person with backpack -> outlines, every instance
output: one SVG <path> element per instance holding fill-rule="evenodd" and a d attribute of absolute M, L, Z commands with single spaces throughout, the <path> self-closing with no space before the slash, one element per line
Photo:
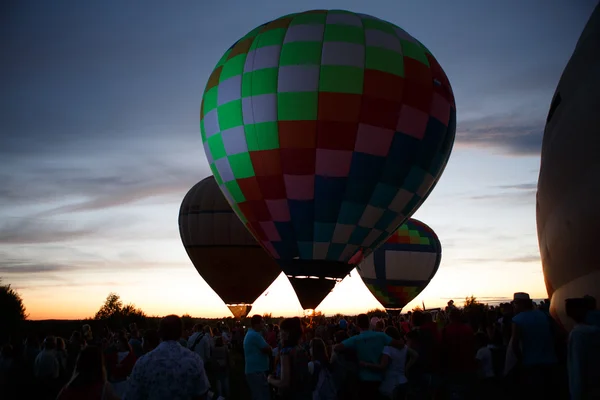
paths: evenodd
<path fill-rule="evenodd" d="M 321 338 L 315 338 L 310 343 L 310 355 L 312 360 L 308 365 L 308 369 L 313 379 L 312 388 L 313 386 L 313 400 L 337 400 L 337 392 L 335 387 L 331 370 L 331 366 L 325 343 Z"/>
<path fill-rule="evenodd" d="M 194 333 L 190 337 L 188 340 L 188 348 L 193 352 L 197 353 L 205 364 L 209 361 L 211 353 L 211 340 L 210 336 L 206 337 L 206 330 L 200 324 L 196 324 L 193 328 Z"/>

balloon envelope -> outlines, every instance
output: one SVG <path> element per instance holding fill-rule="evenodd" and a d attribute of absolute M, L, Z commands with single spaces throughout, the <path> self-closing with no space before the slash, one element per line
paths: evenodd
<path fill-rule="evenodd" d="M 551 313 L 565 328 L 570 329 L 575 322 L 565 313 L 565 299 L 591 295 L 600 301 L 600 253 L 597 247 L 597 234 L 600 223 L 600 116 L 600 75 L 600 5 L 598 5 L 590 18 L 560 79 L 550 107 L 543 139 L 537 197 L 537 229 L 543 270 L 548 294 L 551 298 Z"/>
<path fill-rule="evenodd" d="M 218 187 L 212 175 L 194 185 L 183 199 L 179 215 L 179 225 L 182 242 L 193 264 L 202 277 L 229 307 L 233 314 L 238 318 L 246 316 L 250 309 L 250 305 L 265 291 L 281 272 L 280 268 L 268 253 L 260 246 L 233 212 Z"/>
<path fill-rule="evenodd" d="M 279 263 L 295 288 L 313 287 L 311 300 L 298 293 L 302 306 L 316 305 L 353 266 L 347 262 L 359 251 L 367 255 L 389 237 L 424 200 L 439 178 L 448 160 L 455 137 L 456 114 L 454 97 L 448 78 L 429 50 L 401 28 L 371 16 L 338 10 L 316 10 L 282 17 L 257 27 L 231 46 L 221 58 L 206 84 L 201 109 L 201 131 L 206 155 L 218 184 L 235 211 L 257 239 Z M 308 276 L 316 278 L 300 283 L 299 279 Z"/>
<path fill-rule="evenodd" d="M 409 219 L 381 246 L 362 262 L 358 268 L 359 274 L 373 295 L 387 309 L 401 309 L 418 295 L 429 283 L 436 273 L 441 261 L 441 244 L 435 232 L 427 225 L 415 219 Z"/>

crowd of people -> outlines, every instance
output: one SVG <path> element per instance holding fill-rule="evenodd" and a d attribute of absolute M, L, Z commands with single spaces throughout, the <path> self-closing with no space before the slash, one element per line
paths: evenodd
<path fill-rule="evenodd" d="M 600 398 L 600 316 L 593 298 L 569 299 L 565 307 L 576 326 L 567 336 L 548 314 L 548 300 L 536 305 L 526 293 L 516 293 L 512 302 L 489 308 L 480 307 L 459 309 L 450 301 L 445 309 L 432 312 L 418 310 L 401 315 L 385 315 L 370 318 L 365 313 L 355 317 L 302 319 L 297 317 L 284 319 L 277 324 L 269 323 L 260 315 L 251 316 L 248 328 L 238 322 L 230 327 L 221 322 L 215 326 L 197 324 L 189 331 L 184 328 L 180 317 L 173 315 L 162 318 L 158 329 L 141 330 L 133 323 L 128 330 L 105 331 L 96 336 L 86 324 L 66 341 L 60 337 L 48 336 L 40 344 L 34 334 L 28 337 L 21 350 L 5 344 L 0 359 L 0 397 L 4 399 L 25 398 L 69 400 L 74 399 L 106 400 L 121 399 L 231 399 L 231 378 L 235 359 L 242 360 L 246 381 L 243 398 L 255 400 L 462 399 L 591 399 Z"/>

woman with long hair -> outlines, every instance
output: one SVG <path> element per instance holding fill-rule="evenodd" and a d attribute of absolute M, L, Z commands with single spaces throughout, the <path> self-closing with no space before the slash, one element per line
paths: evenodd
<path fill-rule="evenodd" d="M 88 346 L 80 352 L 73 375 L 69 382 L 65 385 L 58 395 L 57 400 L 120 400 L 114 393 L 110 384 L 107 380 L 102 351 L 97 346 Z"/>
<path fill-rule="evenodd" d="M 282 320 L 280 327 L 280 333 L 282 346 L 279 357 L 279 361 L 275 375 L 269 375 L 268 382 L 277 389 L 278 399 L 287 400 L 312 400 L 313 381 L 308 369 L 308 364 L 310 360 L 308 353 L 301 344 L 303 330 L 301 320 L 297 317 Z"/>
<path fill-rule="evenodd" d="M 55 355 L 59 365 L 59 381 L 61 385 L 68 381 L 68 377 L 71 371 L 68 370 L 68 353 L 66 349 L 66 344 L 63 338 L 57 336 L 56 341 L 56 346 Z"/>

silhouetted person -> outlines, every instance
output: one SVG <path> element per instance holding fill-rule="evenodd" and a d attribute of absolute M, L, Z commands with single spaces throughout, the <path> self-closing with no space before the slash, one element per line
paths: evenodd
<path fill-rule="evenodd" d="M 67 346 L 68 365 L 67 366 L 69 374 L 70 376 L 74 370 L 76 363 L 78 357 L 80 353 L 84 346 L 84 342 L 79 331 L 74 331 L 72 334 Z"/>
<path fill-rule="evenodd" d="M 145 331 L 142 341 L 142 348 L 144 354 L 148 353 L 156 348 L 160 343 L 160 338 L 157 330 L 153 329 L 149 329 Z"/>
<path fill-rule="evenodd" d="M 120 331 L 116 333 L 114 343 L 115 351 L 109 353 L 105 356 L 106 360 L 106 364 L 110 372 L 109 376 L 109 380 L 113 386 L 116 394 L 120 396 L 124 393 L 127 383 L 127 379 L 131 373 L 137 359 L 132 350 L 124 331 Z"/>
<path fill-rule="evenodd" d="M 199 355 L 205 364 L 210 358 L 211 352 L 211 335 L 210 327 L 204 327 L 200 324 L 196 324 L 193 328 L 194 333 L 190 337 L 188 340 L 187 347 L 192 351 Z"/>
<path fill-rule="evenodd" d="M 169 315 L 162 319 L 159 326 L 160 346 L 141 357 L 137 362 L 130 377 L 124 399 L 129 400 L 135 400 L 139 399 L 150 400 L 168 399 L 173 400 L 186 399 L 203 400 L 207 399 L 209 385 L 202 359 L 195 353 L 181 346 L 178 341 L 182 337 L 183 326 L 181 318 L 175 315 Z"/>
<path fill-rule="evenodd" d="M 588 310 L 586 314 L 586 322 L 588 325 L 592 325 L 600 328 L 600 310 L 597 309 L 597 303 L 595 298 L 591 296 L 587 295 L 583 297 L 586 301 Z"/>
<path fill-rule="evenodd" d="M 569 379 L 570 400 L 591 399 L 596 399 L 600 398 L 600 329 L 588 323 L 587 316 L 589 312 L 589 301 L 584 298 L 574 298 L 565 300 L 565 309 L 568 316 L 575 321 L 576 324 L 569 334 L 567 363 Z"/>
<path fill-rule="evenodd" d="M 247 381 L 251 392 L 252 400 L 268 400 L 271 398 L 269 385 L 267 381 L 267 374 L 269 370 L 269 363 L 272 349 L 265 340 L 262 335 L 265 326 L 262 316 L 258 315 L 254 315 L 251 319 L 252 327 L 248 331 L 244 339 L 243 344 L 245 359 L 245 372 Z"/>
<path fill-rule="evenodd" d="M 302 337 L 303 330 L 301 320 L 297 317 L 284 319 L 280 326 L 280 331 L 282 346 L 279 353 L 279 362 L 276 368 L 275 374 L 268 377 L 268 381 L 270 385 L 274 386 L 277 391 L 279 398 L 287 400 L 310 400 L 313 398 L 312 393 L 312 378 L 308 368 L 310 357 L 305 347 L 300 344 Z"/>
<path fill-rule="evenodd" d="M 360 314 L 356 319 L 360 334 L 345 340 L 334 348 L 334 351 L 342 352 L 348 349 L 352 349 L 356 351 L 360 364 L 375 364 L 379 363 L 381 355 L 385 346 L 401 347 L 405 344 L 401 341 L 392 339 L 391 337 L 382 332 L 377 332 L 369 330 L 370 321 L 366 314 Z M 361 366 L 359 370 L 359 382 L 358 384 L 359 398 L 369 399 L 378 393 L 379 387 L 383 379 L 383 374 L 379 371 L 377 371 Z"/>
<path fill-rule="evenodd" d="M 59 388 L 58 384 L 58 380 L 60 369 L 58 360 L 56 356 L 56 340 L 54 336 L 47 336 L 43 344 L 43 350 L 38 355 L 35 360 L 34 369 L 34 373 L 42 398 L 53 398 Z"/>
<path fill-rule="evenodd" d="M 520 386 L 522 391 L 520 395 L 525 399 L 538 398 L 552 398 L 556 384 L 556 373 L 557 359 L 554 344 L 555 344 L 550 317 L 542 311 L 533 308 L 532 302 L 528 293 L 514 293 L 514 301 L 515 315 L 512 319 L 512 330 L 511 349 L 517 359 L 520 366 Z"/>
<path fill-rule="evenodd" d="M 76 366 L 72 377 L 58 395 L 57 400 L 118 400 L 118 398 L 114 393 L 110 384 L 107 380 L 106 371 L 104 365 L 104 358 L 101 349 L 95 346 L 89 346 L 81 351 L 76 362 Z"/>
<path fill-rule="evenodd" d="M 130 335 L 129 344 L 133 352 L 137 358 L 141 357 L 144 354 L 142 346 L 142 340 L 136 323 L 129 324 L 130 331 Z"/>

